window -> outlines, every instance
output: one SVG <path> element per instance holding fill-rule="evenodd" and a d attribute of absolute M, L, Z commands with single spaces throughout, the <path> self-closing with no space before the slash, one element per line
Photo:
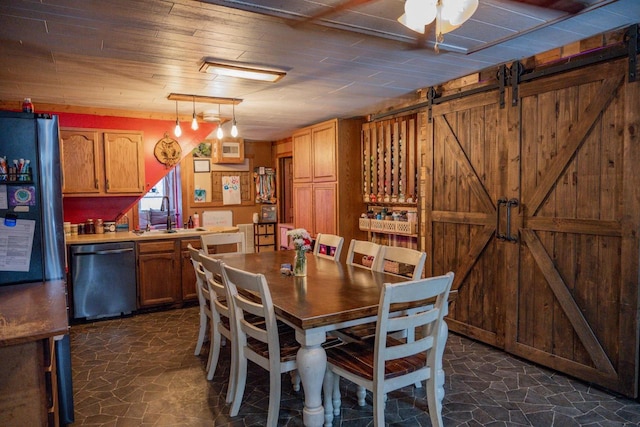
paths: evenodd
<path fill-rule="evenodd" d="M 146 228 L 148 222 L 152 228 L 166 228 L 166 214 L 175 215 L 172 220 L 178 227 L 181 224 L 179 214 L 182 202 L 180 178 L 180 166 L 178 165 L 167 173 L 167 175 L 159 181 L 139 200 L 138 206 L 140 229 Z M 165 203 L 165 211 L 161 211 L 163 201 L 166 196 L 169 202 L 169 212 L 166 211 L 166 200 Z"/>

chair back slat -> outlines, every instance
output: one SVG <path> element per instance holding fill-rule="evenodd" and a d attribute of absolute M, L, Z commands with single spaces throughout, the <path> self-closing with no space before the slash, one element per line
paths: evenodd
<path fill-rule="evenodd" d="M 382 246 L 380 253 L 374 263 L 373 270 L 410 278 L 416 280 L 421 278 L 426 260 L 426 253 L 409 248 L 392 246 Z M 409 269 L 406 267 L 413 267 Z"/>
<path fill-rule="evenodd" d="M 352 239 L 350 243 L 346 261 L 347 264 L 372 270 L 381 249 L 381 245 L 372 242 Z"/>
<path fill-rule="evenodd" d="M 233 252 L 244 253 L 246 252 L 245 234 L 241 232 L 234 232 L 232 233 L 217 233 L 205 234 L 200 236 L 202 247 L 202 251 L 206 254 L 212 254 L 211 249 L 215 248 L 216 253 L 223 253 L 221 252 L 217 252 L 219 246 L 236 245 L 236 251 L 226 251 L 225 253 Z"/>
<path fill-rule="evenodd" d="M 344 241 L 343 237 L 331 234 L 327 234 L 317 233 L 313 254 L 317 256 L 332 259 L 339 259 Z"/>

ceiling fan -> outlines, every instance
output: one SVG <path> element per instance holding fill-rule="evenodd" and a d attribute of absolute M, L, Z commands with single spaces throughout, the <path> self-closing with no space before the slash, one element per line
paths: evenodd
<path fill-rule="evenodd" d="M 404 8 L 405 13 L 397 18 L 398 22 L 417 33 L 416 38 L 415 48 L 427 48 L 427 38 L 436 40 L 431 44 L 436 52 L 440 51 L 439 46 L 443 42 L 445 34 L 458 28 L 474 14 L 478 7 L 479 0 L 406 0 Z M 526 4 L 532 6 L 564 12 L 568 17 L 581 12 L 586 9 L 594 6 L 597 1 L 591 0 L 509 0 L 509 2 Z M 343 0 L 334 5 L 302 19 L 298 23 L 310 23 L 324 20 L 330 17 L 379 0 Z"/>

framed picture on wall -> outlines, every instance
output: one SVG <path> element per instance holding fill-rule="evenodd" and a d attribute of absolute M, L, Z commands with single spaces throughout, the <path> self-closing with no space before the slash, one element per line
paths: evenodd
<path fill-rule="evenodd" d="M 211 168 L 210 160 L 208 159 L 194 159 L 194 172 L 197 173 L 206 173 L 210 172 Z"/>

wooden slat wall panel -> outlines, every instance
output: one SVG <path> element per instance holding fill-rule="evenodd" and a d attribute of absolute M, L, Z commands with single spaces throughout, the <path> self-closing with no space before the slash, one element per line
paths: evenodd
<path fill-rule="evenodd" d="M 417 161 L 417 147 L 416 114 L 392 119 L 362 124 L 362 167 L 364 184 L 363 189 L 363 198 L 364 202 L 393 203 L 416 203 L 418 166 Z"/>

